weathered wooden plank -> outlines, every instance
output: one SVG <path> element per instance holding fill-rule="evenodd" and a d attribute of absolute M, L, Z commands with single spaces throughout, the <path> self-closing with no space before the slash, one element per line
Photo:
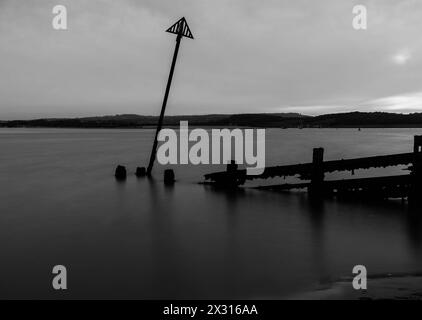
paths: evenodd
<path fill-rule="evenodd" d="M 378 156 L 350 159 L 327 161 L 323 162 L 322 166 L 322 170 L 327 173 L 338 171 L 351 171 L 361 169 L 378 168 L 383 167 L 402 165 L 408 165 L 414 162 L 414 153 L 403 153 L 399 154 Z M 241 180 L 265 179 L 277 177 L 298 176 L 302 179 L 309 180 L 312 172 L 312 163 L 301 164 L 267 167 L 262 175 L 246 175 L 246 170 L 238 170 L 230 173 L 231 176 L 236 175 Z M 224 171 L 205 175 L 205 179 L 213 181 L 217 183 L 228 179 L 227 172 Z"/>

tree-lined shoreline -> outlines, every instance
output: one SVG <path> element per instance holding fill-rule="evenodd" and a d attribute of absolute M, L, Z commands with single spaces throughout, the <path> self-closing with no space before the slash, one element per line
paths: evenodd
<path fill-rule="evenodd" d="M 347 113 L 326 114 L 317 116 L 309 116 L 296 113 L 266 113 L 244 114 L 222 114 L 165 116 L 164 125 L 169 126 L 178 126 L 181 121 L 188 121 L 190 126 L 219 127 L 250 127 L 273 128 L 390 128 L 417 128 L 422 127 L 422 113 L 402 114 L 397 113 L 375 112 L 351 112 Z M 24 127 L 33 128 L 147 128 L 155 126 L 158 120 L 158 116 L 147 116 L 131 114 L 123 114 L 121 115 L 115 115 L 94 117 L 72 118 L 50 118 L 27 120 L 20 120 L 0 121 L 0 127 L 15 128 L 20 128 Z"/>

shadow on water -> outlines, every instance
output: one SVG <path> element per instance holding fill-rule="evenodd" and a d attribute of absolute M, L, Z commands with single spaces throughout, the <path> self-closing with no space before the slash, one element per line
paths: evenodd
<path fill-rule="evenodd" d="M 178 256 L 181 251 L 181 245 L 177 227 L 175 223 L 179 215 L 174 198 L 175 185 L 167 185 L 151 176 L 139 181 L 147 187 L 143 191 L 148 193 L 149 203 L 144 205 L 150 206 L 148 213 L 150 243 L 152 247 L 150 256 L 151 274 L 152 276 L 148 283 L 148 291 L 150 296 L 154 298 L 167 298 L 183 296 L 183 284 L 178 282 L 183 280 L 180 276 L 183 272 Z M 159 283 L 155 282 L 159 280 Z"/>
<path fill-rule="evenodd" d="M 224 289 L 225 293 L 228 297 L 245 295 L 239 283 L 243 282 L 242 275 L 242 271 L 245 267 L 238 263 L 243 260 L 242 245 L 240 242 L 242 238 L 242 232 L 239 227 L 239 224 L 242 220 L 243 211 L 242 211 L 245 199 L 251 196 L 249 194 L 244 188 L 224 188 L 207 185 L 205 185 L 204 188 L 207 194 L 211 196 L 211 201 L 213 202 L 224 203 L 222 212 L 225 219 L 225 224 L 226 229 L 224 233 L 226 237 L 225 247 L 223 251 L 223 259 L 225 272 L 221 274 L 224 280 Z"/>
<path fill-rule="evenodd" d="M 312 256 L 316 270 L 316 274 L 319 274 L 318 280 L 321 285 L 331 283 L 332 280 L 329 271 L 326 266 L 327 265 L 325 247 L 325 229 L 326 201 L 325 199 L 309 197 L 309 195 L 305 195 L 300 198 L 300 207 L 308 216 L 311 227 L 311 234 L 313 246 Z"/>
<path fill-rule="evenodd" d="M 127 195 L 126 191 L 126 179 L 117 179 L 113 177 L 115 182 L 114 181 L 116 192 L 117 205 L 119 208 L 123 208 L 125 207 Z"/>
<path fill-rule="evenodd" d="M 242 188 L 224 188 L 212 186 L 205 185 L 204 188 L 209 192 L 213 194 L 218 197 L 222 197 L 226 202 L 228 205 L 228 209 L 233 209 L 236 207 L 236 203 L 241 199 L 247 197 L 246 190 Z"/>
<path fill-rule="evenodd" d="M 325 208 L 325 204 L 326 204 L 325 200 L 321 199 L 312 198 L 308 196 L 302 201 L 302 205 L 306 210 L 309 214 L 310 221 L 315 232 L 316 240 L 319 240 L 323 231 L 324 224 Z"/>
<path fill-rule="evenodd" d="M 422 217 L 420 213 L 421 208 L 413 208 L 403 201 L 395 200 L 380 200 L 352 202 L 352 200 L 341 200 L 342 202 L 356 206 L 358 210 L 362 208 L 370 209 L 378 215 L 380 215 L 397 219 L 404 227 L 410 248 L 414 251 L 415 257 L 419 257 L 422 246 Z"/>
<path fill-rule="evenodd" d="M 422 217 L 420 213 L 421 209 L 409 208 L 407 213 L 406 220 L 407 234 L 410 242 L 415 253 L 415 254 L 419 254 L 422 247 Z"/>
<path fill-rule="evenodd" d="M 422 245 L 422 217 L 420 213 L 420 208 L 412 208 L 404 202 L 399 200 L 371 200 L 343 199 L 329 200 L 308 201 L 308 208 L 317 246 L 317 250 L 322 250 L 323 228 L 324 215 L 327 213 L 323 207 L 329 202 L 347 206 L 351 208 L 351 214 L 364 214 L 370 212 L 380 218 L 384 217 L 392 220 L 403 226 L 408 240 L 409 247 L 412 251 L 415 258 L 419 258 L 421 253 Z M 322 255 L 316 255 L 320 257 Z"/>
<path fill-rule="evenodd" d="M 171 195 L 173 194 L 175 189 L 175 185 L 173 184 L 164 184 L 164 190 L 166 194 L 167 195 Z"/>
<path fill-rule="evenodd" d="M 212 186 L 204 186 L 205 190 L 211 194 L 212 196 L 216 197 L 216 201 L 222 201 L 225 205 L 226 214 L 227 220 L 227 224 L 229 228 L 229 232 L 235 230 L 236 225 L 237 221 L 237 217 L 239 209 L 239 205 L 249 196 L 246 190 L 242 188 L 224 188 Z"/>
<path fill-rule="evenodd" d="M 119 188 L 123 188 L 126 184 L 126 179 L 119 179 L 113 178 L 115 182 L 115 185 Z"/>

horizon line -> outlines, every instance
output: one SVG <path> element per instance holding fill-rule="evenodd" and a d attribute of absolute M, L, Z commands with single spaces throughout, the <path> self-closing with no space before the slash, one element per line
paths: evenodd
<path fill-rule="evenodd" d="M 296 115 L 304 117 L 315 117 L 327 115 L 345 114 L 356 113 L 370 114 L 379 113 L 389 114 L 404 115 L 408 115 L 421 114 L 422 110 L 419 112 L 401 112 L 379 111 L 360 111 L 357 110 L 353 111 L 335 112 L 323 113 L 314 115 L 310 115 L 292 111 L 288 112 L 255 112 L 233 113 L 218 113 L 196 114 L 176 114 L 166 115 L 166 117 L 180 117 L 187 116 L 185 117 L 202 116 L 211 116 L 228 115 L 226 116 L 235 115 L 270 115 Z M 105 117 L 128 116 L 155 117 L 159 117 L 159 115 L 149 115 L 133 113 L 118 113 L 114 114 L 93 115 L 81 116 L 60 116 L 62 117 L 55 116 L 37 117 L 26 119 L 12 119 L 8 120 L 0 119 L 0 122 L 20 121 L 24 121 L 64 119 L 73 119 L 96 118 Z"/>

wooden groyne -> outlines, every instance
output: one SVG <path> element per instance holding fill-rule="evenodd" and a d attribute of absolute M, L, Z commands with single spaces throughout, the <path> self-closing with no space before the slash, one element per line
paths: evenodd
<path fill-rule="evenodd" d="M 247 175 L 245 170 L 238 170 L 235 164 L 228 165 L 227 171 L 208 174 L 204 178 L 211 183 L 222 186 L 240 186 L 249 180 L 279 177 L 297 176 L 301 180 L 309 180 L 309 182 L 258 187 L 259 189 L 276 190 L 307 189 L 312 196 L 320 196 L 333 195 L 346 197 L 359 195 L 364 196 L 387 198 L 412 198 L 419 201 L 422 196 L 422 136 L 414 136 L 414 152 L 397 154 L 328 161 L 324 161 L 324 148 L 317 148 L 313 149 L 313 161 L 309 163 L 267 167 L 261 175 Z M 325 174 L 334 172 L 347 171 L 354 173 L 355 170 L 377 168 L 382 168 L 400 165 L 408 165 L 409 175 L 379 177 L 325 181 Z"/>

